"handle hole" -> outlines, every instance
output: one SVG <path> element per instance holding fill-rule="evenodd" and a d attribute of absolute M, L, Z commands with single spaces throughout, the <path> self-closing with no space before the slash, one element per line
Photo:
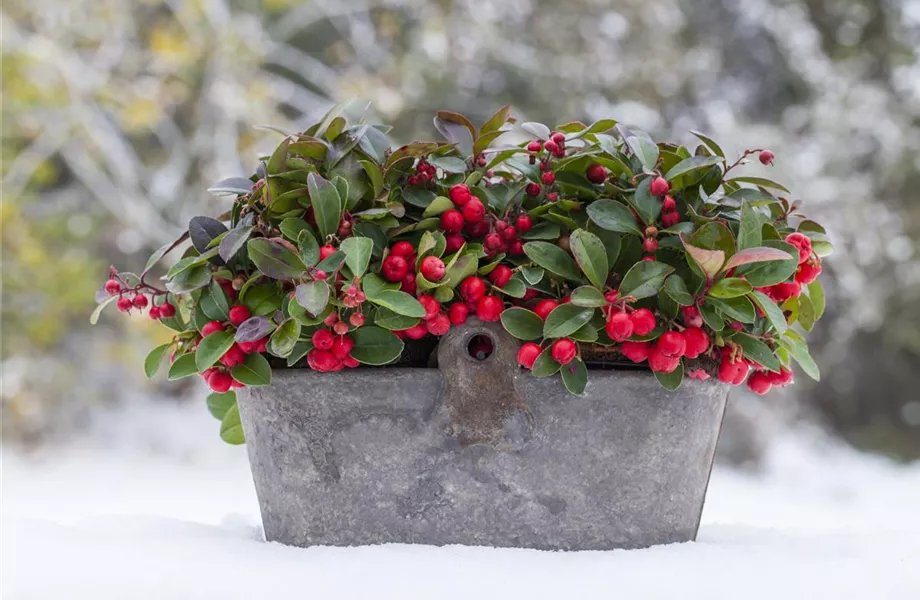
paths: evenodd
<path fill-rule="evenodd" d="M 472 337 L 469 341 L 467 347 L 468 354 L 477 361 L 484 361 L 491 355 L 494 350 L 494 344 L 492 339 L 488 335 L 480 334 Z"/>

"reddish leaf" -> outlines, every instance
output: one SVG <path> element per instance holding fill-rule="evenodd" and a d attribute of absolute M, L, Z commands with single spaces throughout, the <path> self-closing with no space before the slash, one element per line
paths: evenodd
<path fill-rule="evenodd" d="M 740 251 L 732 256 L 724 266 L 724 270 L 728 270 L 741 265 L 750 263 L 776 261 L 777 260 L 790 260 L 794 258 L 786 252 L 780 249 L 765 247 L 756 247 Z"/>
<path fill-rule="evenodd" d="M 681 240 L 688 254 L 708 277 L 712 277 L 719 272 L 725 262 L 725 253 L 721 250 L 708 250 L 691 245 L 681 235 Z"/>

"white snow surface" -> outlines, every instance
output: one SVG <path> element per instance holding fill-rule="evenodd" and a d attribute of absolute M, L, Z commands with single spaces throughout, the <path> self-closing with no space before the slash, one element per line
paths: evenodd
<path fill-rule="evenodd" d="M 112 414 L 81 442 L 26 455 L 4 447 L 2 459 L 2 555 L 0 595 L 4 599 L 94 600 L 167 599 L 391 599 L 460 600 L 501 598 L 632 599 L 899 599 L 920 598 L 920 465 L 902 466 L 837 445 L 808 430 L 778 439 L 770 449 L 765 470 L 755 474 L 717 467 L 713 474 L 698 541 L 631 551 L 565 553 L 515 549 L 390 545 L 373 547 L 300 549 L 263 541 L 257 503 L 243 447 L 228 447 L 217 439 L 217 425 L 200 406 L 149 406 L 126 414 Z"/>

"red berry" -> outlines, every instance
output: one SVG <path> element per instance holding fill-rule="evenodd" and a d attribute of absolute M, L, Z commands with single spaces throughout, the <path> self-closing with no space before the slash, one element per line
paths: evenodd
<path fill-rule="evenodd" d="M 238 344 L 234 343 L 231 347 L 219 360 L 226 367 L 231 368 L 244 362 L 246 358 L 246 354 Z"/>
<path fill-rule="evenodd" d="M 799 265 L 795 274 L 795 281 L 803 285 L 807 285 L 815 281 L 822 271 L 821 260 L 819 257 L 814 257 Z"/>
<path fill-rule="evenodd" d="M 411 339 L 416 340 L 423 338 L 428 333 L 427 327 L 424 322 L 420 322 L 414 326 L 405 330 L 404 329 L 405 336 Z"/>
<path fill-rule="evenodd" d="M 643 336 L 648 334 L 656 327 L 656 320 L 654 315 L 648 308 L 640 308 L 632 313 L 630 316 L 633 326 L 633 335 Z"/>
<path fill-rule="evenodd" d="M 460 288 L 460 294 L 464 301 L 468 303 L 475 303 L 477 302 L 486 295 L 487 287 L 485 283 L 481 278 L 475 276 L 471 276 L 461 281 Z"/>
<path fill-rule="evenodd" d="M 216 371 L 206 380 L 211 390 L 217 393 L 226 393 L 231 387 L 233 381 L 230 375 L 226 372 Z"/>
<path fill-rule="evenodd" d="M 314 280 L 324 281 L 328 278 L 328 274 L 323 271 L 318 270 L 314 270 L 312 276 Z"/>
<path fill-rule="evenodd" d="M 659 345 L 655 344 L 650 347 L 648 360 L 649 366 L 654 372 L 670 373 L 677 369 L 680 363 L 680 356 L 673 356 L 663 353 Z"/>
<path fill-rule="evenodd" d="M 662 224 L 666 227 L 671 227 L 675 225 L 680 222 L 680 215 L 675 211 L 673 212 L 668 212 L 662 213 L 661 218 Z"/>
<path fill-rule="evenodd" d="M 769 372 L 768 375 L 770 383 L 775 386 L 780 387 L 790 384 L 794 381 L 794 375 L 792 371 L 785 368 L 781 368 L 779 373 Z"/>
<path fill-rule="evenodd" d="M 332 312 L 324 319 L 323 323 L 328 327 L 332 327 L 339 320 L 337 312 Z"/>
<path fill-rule="evenodd" d="M 330 350 L 334 344 L 335 338 L 332 332 L 326 329 L 319 329 L 313 333 L 312 340 L 313 346 L 321 350 Z"/>
<path fill-rule="evenodd" d="M 126 297 L 120 297 L 116 302 L 117 309 L 122 312 L 128 312 L 133 306 L 131 300 Z"/>
<path fill-rule="evenodd" d="M 440 308 L 440 304 L 433 296 L 427 295 L 418 296 L 418 301 L 423 307 L 425 311 L 424 319 L 431 319 L 438 315 Z"/>
<path fill-rule="evenodd" d="M 552 153 L 558 150 L 558 143 L 551 139 L 544 142 L 544 149 L 548 152 Z"/>
<path fill-rule="evenodd" d="M 210 321 L 203 326 L 201 330 L 202 337 L 205 337 L 211 334 L 219 331 L 223 331 L 223 324 L 219 321 Z"/>
<path fill-rule="evenodd" d="M 549 315 L 559 304 L 559 303 L 551 299 L 543 299 L 536 304 L 534 311 L 544 322 Z"/>
<path fill-rule="evenodd" d="M 750 390 L 759 395 L 763 395 L 769 392 L 772 387 L 772 384 L 768 374 L 760 371 L 757 371 L 751 375 L 747 382 L 747 385 Z"/>
<path fill-rule="evenodd" d="M 383 260 L 381 271 L 385 279 L 392 282 L 399 282 L 404 279 L 409 270 L 409 265 L 404 257 L 391 255 Z"/>
<path fill-rule="evenodd" d="M 485 215 L 485 207 L 481 201 L 477 198 L 472 198 L 462 206 L 462 216 L 467 222 L 474 223 L 482 221 Z"/>
<path fill-rule="evenodd" d="M 518 364 L 528 369 L 532 369 L 534 362 L 542 352 L 541 346 L 533 342 L 528 342 L 522 345 L 517 355 L 517 360 Z"/>
<path fill-rule="evenodd" d="M 651 345 L 649 342 L 624 341 L 620 347 L 620 352 L 634 363 L 638 363 L 648 359 L 650 351 Z"/>
<path fill-rule="evenodd" d="M 121 286 L 120 282 L 114 279 L 110 279 L 106 281 L 104 287 L 105 291 L 110 295 L 115 295 L 121 290 Z"/>
<path fill-rule="evenodd" d="M 461 207 L 471 200 L 472 196 L 470 189 L 466 184 L 458 184 L 451 187 L 449 191 L 449 195 L 452 202 L 457 206 Z"/>
<path fill-rule="evenodd" d="M 663 355 L 671 357 L 680 357 L 685 354 L 686 347 L 686 343 L 683 336 L 679 332 L 669 331 L 656 340 L 655 346 Z"/>
<path fill-rule="evenodd" d="M 517 239 L 517 229 L 513 226 L 508 226 L 501 231 L 501 236 L 504 240 L 508 241 L 512 241 Z"/>
<path fill-rule="evenodd" d="M 488 295 L 479 299 L 476 305 L 476 315 L 483 321 L 490 322 L 499 320 L 504 307 L 501 299 L 496 296 Z"/>
<path fill-rule="evenodd" d="M 746 378 L 750 368 L 747 362 L 742 359 L 732 361 L 730 354 L 725 353 L 723 356 L 720 363 L 718 377 L 720 381 L 734 385 L 738 385 Z"/>
<path fill-rule="evenodd" d="M 778 304 L 780 304 L 791 298 L 800 296 L 802 289 L 802 285 L 796 281 L 791 282 L 783 282 L 769 287 L 765 293 Z"/>
<path fill-rule="evenodd" d="M 240 325 L 251 317 L 250 310 L 244 305 L 235 305 L 229 309 L 229 319 L 232 325 L 236 326 Z"/>
<path fill-rule="evenodd" d="M 269 336 L 266 336 L 256 342 L 256 351 L 261 353 L 266 351 L 268 342 L 269 340 Z"/>
<path fill-rule="evenodd" d="M 555 202 L 558 200 L 559 196 L 557 192 L 549 192 L 546 196 L 547 200 L 551 202 Z"/>
<path fill-rule="evenodd" d="M 415 295 L 417 290 L 417 286 L 416 275 L 410 272 L 406 274 L 402 281 L 400 287 L 401 291 L 405 292 L 411 295 Z"/>
<path fill-rule="evenodd" d="M 492 232 L 485 236 L 484 243 L 485 248 L 494 252 L 498 252 L 505 245 L 503 239 L 499 233 Z"/>
<path fill-rule="evenodd" d="M 451 324 L 449 317 L 444 314 L 438 314 L 433 318 L 425 322 L 428 333 L 434 336 L 442 336 L 448 332 Z"/>
<path fill-rule="evenodd" d="M 531 182 L 532 183 L 528 183 L 525 189 L 527 195 L 533 197 L 539 196 L 541 190 L 539 185 Z"/>
<path fill-rule="evenodd" d="M 612 315 L 605 325 L 605 329 L 609 337 L 615 341 L 624 341 L 633 334 L 633 323 L 629 316 L 624 312 L 617 312 Z"/>
<path fill-rule="evenodd" d="M 785 240 L 788 243 L 796 247 L 799 252 L 799 264 L 806 262 L 810 257 L 812 253 L 812 247 L 811 240 L 803 234 L 796 232 L 787 236 Z"/>
<path fill-rule="evenodd" d="M 685 347 L 684 356 L 691 358 L 696 358 L 701 354 L 705 352 L 709 349 L 710 339 L 707 333 L 699 327 L 688 327 L 682 334 L 685 341 Z"/>
<path fill-rule="evenodd" d="M 342 360 L 348 355 L 349 355 L 354 346 L 354 342 L 348 335 L 340 335 L 335 337 L 331 350 L 332 353 L 337 359 Z"/>
<path fill-rule="evenodd" d="M 515 226 L 518 232 L 523 233 L 529 232 L 532 228 L 532 220 L 527 214 L 523 214 L 518 216 L 515 222 Z"/>
<path fill-rule="evenodd" d="M 456 326 L 464 324 L 468 317 L 470 310 L 465 304 L 460 303 L 456 303 L 451 305 L 448 312 L 450 323 Z"/>
<path fill-rule="evenodd" d="M 764 165 L 771 165 L 775 157 L 774 153 L 768 150 L 762 150 L 759 154 L 758 158 L 760 162 Z"/>
<path fill-rule="evenodd" d="M 333 330 L 335 334 L 339 335 L 343 335 L 349 332 L 349 325 L 343 321 L 339 321 L 333 326 Z"/>
<path fill-rule="evenodd" d="M 233 389 L 237 389 L 244 388 L 246 385 L 233 379 L 231 381 L 231 388 Z"/>
<path fill-rule="evenodd" d="M 133 301 L 133 305 L 138 308 L 141 309 L 145 308 L 148 304 L 148 298 L 144 295 L 139 294 L 134 297 Z"/>
<path fill-rule="evenodd" d="M 654 196 L 664 196 L 670 190 L 670 186 L 667 180 L 661 176 L 657 176 L 650 184 L 650 193 Z"/>
<path fill-rule="evenodd" d="M 151 307 L 149 311 L 149 317 L 154 320 L 159 320 L 161 316 L 159 307 L 155 306 L 151 306 Z"/>
<path fill-rule="evenodd" d="M 327 350 L 323 350 L 315 348 L 307 353 L 307 360 L 310 368 L 319 372 L 328 372 L 336 370 L 340 362 L 332 353 Z"/>
<path fill-rule="evenodd" d="M 527 146 L 527 150 L 531 152 L 540 152 L 542 149 L 542 145 L 540 141 L 535 140 L 530 142 Z"/>
<path fill-rule="evenodd" d="M 458 233 L 464 228 L 464 217 L 462 213 L 454 208 L 446 211 L 441 215 L 440 224 L 441 229 L 450 233 Z"/>
<path fill-rule="evenodd" d="M 489 232 L 489 223 L 484 220 L 476 223 L 467 223 L 465 230 L 470 237 L 475 238 L 481 237 L 485 235 Z"/>
<path fill-rule="evenodd" d="M 553 132 L 550 139 L 551 139 L 558 144 L 564 144 L 565 140 L 565 136 L 563 133 L 559 132 Z"/>
<path fill-rule="evenodd" d="M 342 359 L 342 363 L 345 367 L 350 368 L 356 368 L 361 364 L 357 360 L 350 355 L 349 355 Z"/>
<path fill-rule="evenodd" d="M 171 318 L 175 316 L 176 312 L 175 306 L 168 302 L 163 304 L 159 308 L 159 313 L 161 318 Z"/>
<path fill-rule="evenodd" d="M 690 327 L 701 327 L 703 324 L 703 320 L 697 307 L 695 306 L 687 306 L 681 308 L 684 324 Z"/>
<path fill-rule="evenodd" d="M 508 248 L 508 253 L 513 256 L 519 256 L 524 254 L 523 244 L 520 240 L 516 240 L 510 244 Z"/>
<path fill-rule="evenodd" d="M 562 365 L 566 365 L 572 361 L 575 357 L 577 352 L 577 346 L 573 341 L 567 338 L 563 338 L 555 341 L 551 348 L 551 356 L 554 361 Z"/>
<path fill-rule="evenodd" d="M 553 185 L 555 182 L 555 177 L 554 173 L 550 171 L 551 172 L 546 172 L 541 175 L 541 181 L 544 185 L 549 186 Z"/>
<path fill-rule="evenodd" d="M 586 172 L 586 176 L 589 181 L 595 184 L 602 184 L 606 179 L 608 175 L 607 169 L 602 165 L 596 163 L 589 166 Z"/>
<path fill-rule="evenodd" d="M 320 247 L 320 260 L 324 259 L 336 252 L 336 247 L 329 245 L 325 245 Z"/>
<path fill-rule="evenodd" d="M 407 241 L 399 241 L 394 243 L 390 250 L 390 255 L 396 256 L 400 256 L 407 259 L 407 261 L 415 254 L 415 250 L 411 243 Z"/>
<path fill-rule="evenodd" d="M 352 326 L 356 328 L 363 326 L 365 322 L 365 316 L 361 313 L 354 313 L 349 317 L 349 321 Z"/>
<path fill-rule="evenodd" d="M 446 242 L 445 251 L 446 254 L 451 254 L 460 250 L 465 245 L 465 240 L 463 236 L 458 233 L 453 234 L 448 234 L 445 238 Z"/>
<path fill-rule="evenodd" d="M 407 182 L 410 186 L 415 186 L 419 184 L 419 177 L 416 175 L 412 175 L 408 177 Z"/>
<path fill-rule="evenodd" d="M 653 253 L 657 251 L 659 246 L 657 239 L 651 238 L 645 238 L 643 241 L 643 248 L 645 252 L 649 253 Z"/>
<path fill-rule="evenodd" d="M 427 256 L 422 259 L 420 266 L 420 272 L 425 279 L 432 282 L 436 282 L 442 279 L 445 274 L 445 266 L 442 260 L 435 256 Z"/>
<path fill-rule="evenodd" d="M 507 265 L 497 265 L 488 276 L 494 285 L 502 289 L 510 280 L 514 272 Z"/>

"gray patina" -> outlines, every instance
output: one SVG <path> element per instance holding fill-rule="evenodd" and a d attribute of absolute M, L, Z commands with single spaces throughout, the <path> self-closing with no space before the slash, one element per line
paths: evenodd
<path fill-rule="evenodd" d="M 696 535 L 728 390 L 721 383 L 686 380 L 676 394 L 663 390 L 648 371 L 591 371 L 585 396 L 571 396 L 557 378 L 539 380 L 514 365 L 518 343 L 495 324 L 483 324 L 473 319 L 465 326 L 452 329 L 439 345 L 439 369 L 359 369 L 324 375 L 306 370 L 276 371 L 271 387 L 246 389 L 238 397 L 266 539 L 299 546 L 396 543 L 455 544 L 570 550 L 629 548 L 692 540 Z M 465 350 L 470 337 L 483 333 L 492 338 L 496 351 L 485 361 L 475 361 Z"/>

